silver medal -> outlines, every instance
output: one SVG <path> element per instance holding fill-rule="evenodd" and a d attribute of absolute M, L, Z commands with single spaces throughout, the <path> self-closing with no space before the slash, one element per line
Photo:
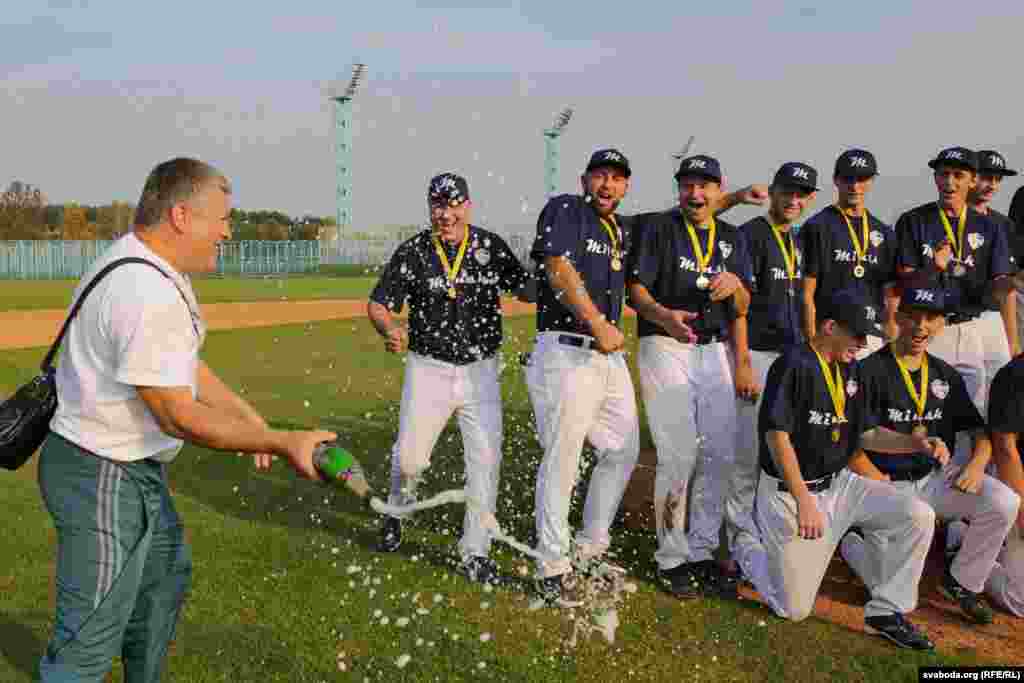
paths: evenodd
<path fill-rule="evenodd" d="M 853 270 L 853 275 L 857 278 L 862 278 L 865 274 L 865 269 L 862 265 L 858 263 Z"/>

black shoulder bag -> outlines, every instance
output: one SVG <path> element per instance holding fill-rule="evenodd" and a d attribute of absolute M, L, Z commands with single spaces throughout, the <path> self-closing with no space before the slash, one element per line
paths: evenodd
<path fill-rule="evenodd" d="M 167 277 L 163 270 L 148 260 L 136 257 L 128 257 L 113 261 L 105 267 L 90 281 L 73 306 L 53 343 L 40 366 L 41 372 L 0 405 L 0 466 L 13 471 L 22 466 L 40 446 L 48 433 L 51 420 L 57 408 L 58 398 L 53 361 L 71 322 L 88 295 L 98 282 L 116 267 L 129 263 L 140 263 L 149 265 Z"/>

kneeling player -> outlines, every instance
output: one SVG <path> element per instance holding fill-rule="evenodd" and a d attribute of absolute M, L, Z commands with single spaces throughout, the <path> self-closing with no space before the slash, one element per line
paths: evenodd
<path fill-rule="evenodd" d="M 868 314 L 871 302 L 846 289 L 821 300 L 815 335 L 808 343 L 792 347 L 771 365 L 759 417 L 760 462 L 763 472 L 759 482 L 756 512 L 767 562 L 769 587 L 751 577 L 777 614 L 799 622 L 811 613 L 820 584 L 839 541 L 851 526 L 860 526 L 866 534 L 887 544 L 887 560 L 879 570 L 879 580 L 870 586 L 871 598 L 865 608 L 867 631 L 885 636 L 903 648 L 933 649 L 931 641 L 902 616 L 916 608 L 918 584 L 934 530 L 934 511 L 919 499 L 898 493 L 890 484 L 870 480 L 850 472 L 846 463 L 858 447 L 881 452 L 910 454 L 924 451 L 945 465 L 950 455 L 941 439 L 915 434 L 906 436 L 875 425 L 864 404 L 866 398 L 856 367 L 848 365 L 856 353 L 867 344 L 867 335 L 878 331 Z"/>
<path fill-rule="evenodd" d="M 944 303 L 942 289 L 928 286 L 904 290 L 896 319 L 899 330 L 898 338 L 863 361 L 860 368 L 871 414 L 877 416 L 879 424 L 898 432 L 937 436 L 947 443 L 953 443 L 958 432 L 971 432 L 974 449 L 966 466 L 937 469 L 935 459 L 924 453 L 906 457 L 859 451 L 850 462 L 850 469 L 868 479 L 890 482 L 896 489 L 918 497 L 932 507 L 939 518 L 970 520 L 970 526 L 961 546 L 944 573 L 941 590 L 949 598 L 955 600 L 970 619 L 981 624 L 991 623 L 993 614 L 980 595 L 1018 511 L 1019 498 L 1010 488 L 984 472 L 991 458 L 991 444 L 982 417 L 968 395 L 964 380 L 951 365 L 925 351 L 929 341 L 944 326 Z M 841 541 L 841 555 L 869 588 L 876 583 L 877 566 L 888 551 L 877 545 L 881 538 L 852 532 Z"/>

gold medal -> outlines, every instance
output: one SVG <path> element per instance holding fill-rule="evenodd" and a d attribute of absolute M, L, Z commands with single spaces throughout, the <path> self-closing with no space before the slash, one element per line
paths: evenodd
<path fill-rule="evenodd" d="M 845 411 L 845 403 L 846 397 L 845 386 L 838 361 L 834 363 L 834 377 L 824 359 L 818 351 L 812 347 L 819 361 L 833 405 L 835 412 L 835 426 L 831 432 L 833 443 L 839 444 L 841 433 L 839 425 L 846 422 Z"/>
<path fill-rule="evenodd" d="M 708 278 L 702 273 L 696 280 L 696 284 L 697 288 L 703 291 L 708 289 L 710 285 L 710 279 Z"/>
<path fill-rule="evenodd" d="M 469 234 L 469 227 L 466 226 L 464 236 L 457 253 L 453 264 L 449 265 L 447 255 L 442 246 L 436 234 L 432 236 L 432 240 L 448 281 L 448 287 L 447 292 L 450 299 L 456 299 L 456 294 L 455 284 L 467 249 Z"/>
<path fill-rule="evenodd" d="M 617 224 L 614 223 L 614 218 L 611 219 L 612 225 L 610 225 L 608 220 L 601 216 L 599 219 L 610 239 L 611 243 L 611 258 L 610 265 L 612 270 L 617 272 L 622 270 L 623 264 L 621 258 L 621 252 L 619 248 L 619 232 Z M 612 224 L 615 226 L 613 230 Z"/>
<path fill-rule="evenodd" d="M 796 278 L 797 253 L 793 236 L 792 231 L 788 232 L 789 249 L 787 249 L 780 230 L 766 215 L 765 220 L 769 223 L 776 241 L 783 257 L 788 280 L 788 288 L 787 293 L 791 296 L 795 295 L 793 284 Z"/>
<path fill-rule="evenodd" d="M 953 275 L 958 278 L 963 277 L 966 273 L 966 269 L 961 263 L 957 263 L 953 270 Z"/>
<path fill-rule="evenodd" d="M 709 288 L 710 284 L 710 280 L 705 273 L 710 264 L 715 246 L 716 229 L 716 223 L 713 217 L 710 220 L 706 250 L 702 250 L 695 228 L 688 220 L 684 219 L 691 241 L 694 255 L 696 259 L 699 276 L 696 281 L 696 285 L 698 289 L 705 290 Z"/>
<path fill-rule="evenodd" d="M 853 275 L 857 278 L 863 278 L 865 274 L 865 269 L 862 265 L 858 263 L 853 270 Z"/>
<path fill-rule="evenodd" d="M 916 418 L 912 433 L 916 436 L 927 436 L 928 430 L 923 419 L 927 400 L 927 393 L 929 370 L 927 354 L 924 354 L 920 370 L 921 375 L 920 382 L 920 390 L 916 389 L 909 371 L 894 353 L 893 354 L 908 392 L 915 405 Z"/>
<path fill-rule="evenodd" d="M 869 223 L 867 209 L 862 210 L 862 235 L 858 237 L 849 218 L 844 211 L 837 206 L 835 208 L 843 218 L 848 228 L 849 235 L 853 246 L 856 257 L 856 264 L 853 270 L 854 277 L 859 279 L 864 277 L 866 271 L 863 265 L 866 259 L 867 251 L 869 247 Z"/>
<path fill-rule="evenodd" d="M 954 250 L 953 262 L 956 264 L 952 274 L 956 277 L 963 277 L 966 273 L 966 269 L 963 265 L 965 248 L 964 243 L 964 235 L 966 220 L 966 214 L 967 208 L 966 205 L 961 209 L 958 219 L 958 226 L 957 233 L 955 236 L 949 220 L 940 206 L 938 210 L 939 215 L 948 239 Z"/>
<path fill-rule="evenodd" d="M 619 256 L 615 255 L 611 260 L 611 267 L 613 271 L 620 271 L 622 268 L 622 262 Z"/>

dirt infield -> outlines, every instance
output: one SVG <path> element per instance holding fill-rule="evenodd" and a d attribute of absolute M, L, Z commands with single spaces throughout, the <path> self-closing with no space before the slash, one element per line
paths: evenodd
<path fill-rule="evenodd" d="M 310 300 L 221 303 L 201 305 L 203 313 L 210 330 L 218 330 L 259 327 L 361 317 L 365 315 L 366 300 Z M 49 345 L 55 337 L 67 312 L 62 309 L 22 311 L 0 311 L 0 329 L 4 330 L 0 337 L 0 349 L 14 349 Z M 534 305 L 506 299 L 502 304 L 507 315 L 518 315 L 535 311 Z"/>

